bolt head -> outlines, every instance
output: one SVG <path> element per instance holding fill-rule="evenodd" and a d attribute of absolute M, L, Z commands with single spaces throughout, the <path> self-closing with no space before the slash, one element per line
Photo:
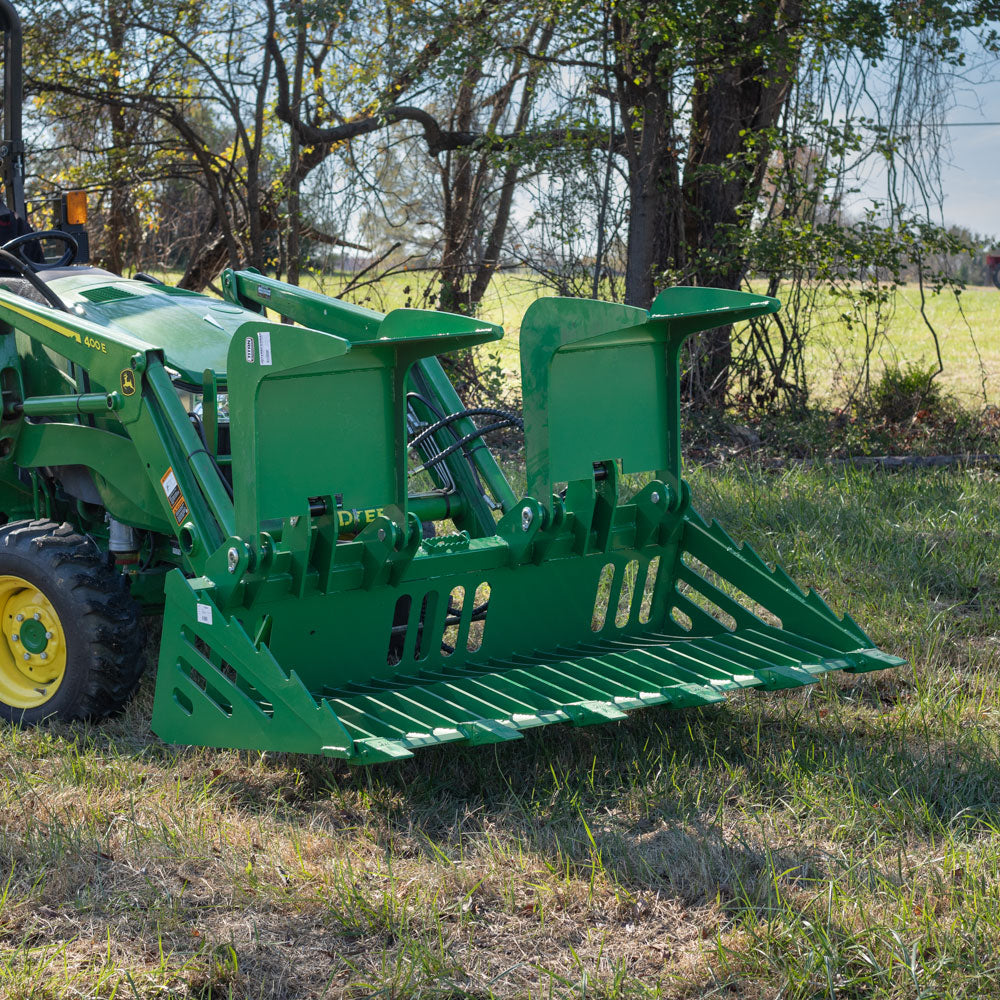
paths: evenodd
<path fill-rule="evenodd" d="M 47 660 L 48 657 L 48 653 L 44 651 L 43 650 L 40 654 L 40 658 L 43 660 Z"/>
<path fill-rule="evenodd" d="M 17 614 L 15 620 L 19 622 L 20 622 L 24 620 L 24 615 L 22 614 Z"/>
<path fill-rule="evenodd" d="M 40 613 L 36 612 L 33 616 L 33 619 L 37 621 L 40 620 Z"/>
<path fill-rule="evenodd" d="M 377 536 L 380 541 L 384 541 L 386 537 L 386 533 L 384 528 L 379 528 L 377 532 Z"/>
<path fill-rule="evenodd" d="M 660 494 L 654 491 L 650 496 L 651 503 L 655 505 L 659 504 L 660 500 Z"/>
<path fill-rule="evenodd" d="M 227 553 L 227 564 L 229 573 L 234 574 L 238 568 L 239 562 L 239 553 L 236 547 L 230 547 Z"/>
<path fill-rule="evenodd" d="M 522 531 L 528 531 L 533 520 L 533 514 L 530 508 L 524 508 L 522 511 L 521 521 L 522 525 Z"/>
<path fill-rule="evenodd" d="M 31 656 L 31 654 L 27 652 L 26 651 L 23 655 L 23 659 L 26 661 L 30 660 Z"/>
<path fill-rule="evenodd" d="M 45 635 L 45 639 L 50 641 L 53 637 L 53 633 L 50 631 L 46 631 Z"/>

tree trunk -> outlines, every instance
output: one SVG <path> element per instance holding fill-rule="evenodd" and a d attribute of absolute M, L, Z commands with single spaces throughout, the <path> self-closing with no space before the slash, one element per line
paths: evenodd
<path fill-rule="evenodd" d="M 699 286 L 738 289 L 747 273 L 743 239 L 763 179 L 770 151 L 767 135 L 777 122 L 797 69 L 799 50 L 792 31 L 799 16 L 799 0 L 778 0 L 755 10 L 753 15 L 734 27 L 733 35 L 724 41 L 722 55 L 702 68 L 691 106 L 691 131 L 683 183 L 684 241 L 689 250 L 693 278 Z M 722 407 L 727 398 L 732 360 L 732 327 L 726 326 L 704 333 L 692 343 L 686 390 L 689 399 L 697 405 Z"/>
<path fill-rule="evenodd" d="M 635 20 L 614 16 L 612 26 L 618 51 L 626 54 L 616 67 L 615 96 L 622 122 L 629 190 L 628 241 L 624 302 L 647 309 L 654 299 L 663 270 L 676 268 L 683 259 L 684 251 L 679 222 L 679 170 L 673 135 L 673 110 L 670 80 L 661 67 L 662 47 L 639 50 L 634 36 L 637 30 Z"/>

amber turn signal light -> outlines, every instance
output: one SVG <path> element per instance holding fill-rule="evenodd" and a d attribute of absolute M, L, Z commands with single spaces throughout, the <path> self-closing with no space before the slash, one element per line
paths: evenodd
<path fill-rule="evenodd" d="M 86 224 L 87 218 L 87 192 L 78 190 L 65 193 L 66 214 L 66 221 L 69 225 L 82 226 Z"/>

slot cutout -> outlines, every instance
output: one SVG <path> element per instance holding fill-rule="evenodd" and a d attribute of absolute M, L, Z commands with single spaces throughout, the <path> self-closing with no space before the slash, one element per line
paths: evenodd
<path fill-rule="evenodd" d="M 654 556 L 647 564 L 645 579 L 643 587 L 643 594 L 639 612 L 638 619 L 641 624 L 647 624 L 651 618 L 655 588 L 660 565 L 661 556 Z"/>
<path fill-rule="evenodd" d="M 742 590 L 723 578 L 695 557 L 688 553 L 684 553 L 682 560 L 683 564 L 691 571 L 722 592 L 733 601 L 751 614 L 768 624 L 779 628 L 783 627 L 780 618 L 753 599 Z"/>
<path fill-rule="evenodd" d="M 457 585 L 450 593 L 446 619 L 446 623 L 441 642 L 441 656 L 446 657 L 451 656 L 457 648 L 464 608 L 465 588 Z"/>
<path fill-rule="evenodd" d="M 491 591 L 490 585 L 485 581 L 477 587 L 473 600 L 473 606 L 466 648 L 468 652 L 477 652 L 483 645 L 487 613 L 488 614 Z"/>
<path fill-rule="evenodd" d="M 412 602 L 412 597 L 408 594 L 403 594 L 398 599 L 395 605 L 389 639 L 386 665 L 397 665 L 402 658 L 409 621 Z"/>
<path fill-rule="evenodd" d="M 632 559 L 624 567 L 622 580 L 615 618 L 615 624 L 617 628 L 624 628 L 629 622 L 639 565 L 638 559 Z"/>
<path fill-rule="evenodd" d="M 610 595 L 616 569 L 612 563 L 607 563 L 602 569 L 598 579 L 591 625 L 592 631 L 599 632 L 604 628 L 610 601 Z"/>
<path fill-rule="evenodd" d="M 685 613 L 674 607 L 671 613 L 670 618 L 677 626 L 686 632 L 690 632 L 693 626 L 693 624 L 689 616 Z"/>

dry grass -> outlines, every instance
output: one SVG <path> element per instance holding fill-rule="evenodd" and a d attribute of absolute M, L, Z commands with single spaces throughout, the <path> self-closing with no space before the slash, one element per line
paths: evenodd
<path fill-rule="evenodd" d="M 165 747 L 148 733 L 151 684 L 121 719 L 104 727 L 0 731 L 0 993 L 4 998 L 621 997 L 976 997 L 996 994 L 1000 965 L 1000 697 L 997 693 L 1000 481 L 984 473 L 929 473 L 895 476 L 798 472 L 776 477 L 749 470 L 692 474 L 698 505 L 782 561 L 800 582 L 817 584 L 838 609 L 850 609 L 886 647 L 910 657 L 912 668 L 825 683 L 805 693 L 738 696 L 721 707 L 692 711 L 647 710 L 622 723 L 583 729 L 548 727 L 515 744 L 422 751 L 413 761 L 356 771 L 320 759 Z"/>

